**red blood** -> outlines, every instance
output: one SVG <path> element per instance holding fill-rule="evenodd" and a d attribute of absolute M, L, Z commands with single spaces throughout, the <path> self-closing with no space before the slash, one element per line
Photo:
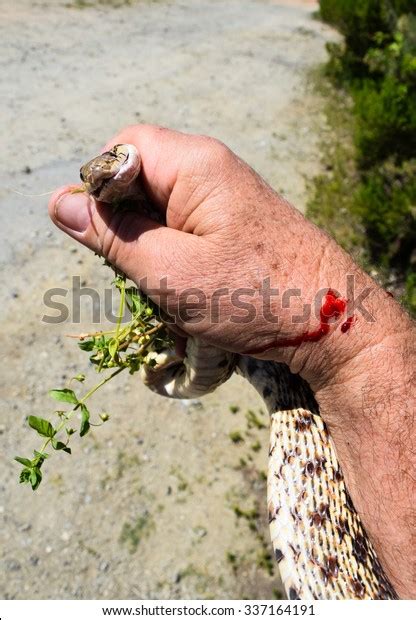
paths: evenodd
<path fill-rule="evenodd" d="M 347 302 L 346 300 L 340 297 L 337 297 L 335 293 L 330 289 L 324 297 L 320 312 L 320 316 L 321 324 L 327 324 L 331 318 L 338 319 L 345 310 Z"/>
<path fill-rule="evenodd" d="M 341 329 L 340 327 L 342 333 L 346 333 L 350 328 L 353 323 L 355 322 L 357 316 L 353 315 L 349 317 L 348 317 L 346 321 L 341 325 Z"/>
<path fill-rule="evenodd" d="M 338 297 L 336 293 L 330 289 L 324 297 L 322 303 L 320 311 L 320 324 L 319 328 L 313 331 L 307 332 L 295 337 L 277 339 L 274 345 L 262 347 L 256 350 L 246 353 L 249 355 L 255 355 L 279 347 L 289 347 L 298 346 L 305 342 L 316 342 L 329 333 L 330 329 L 330 323 L 336 321 L 346 310 L 347 300 L 341 297 Z M 341 331 L 347 331 L 353 322 L 348 319 L 343 325 L 349 322 L 348 326 Z"/>

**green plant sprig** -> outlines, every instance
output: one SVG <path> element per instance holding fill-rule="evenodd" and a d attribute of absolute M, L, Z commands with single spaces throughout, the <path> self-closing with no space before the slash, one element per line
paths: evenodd
<path fill-rule="evenodd" d="M 49 454 L 45 451 L 49 446 L 56 451 L 63 451 L 71 455 L 70 439 L 77 431 L 69 425 L 75 414 L 80 412 L 79 436 L 84 437 L 92 426 L 100 426 L 110 418 L 107 413 L 100 413 L 101 424 L 91 423 L 91 415 L 86 403 L 99 389 L 123 371 L 128 369 L 130 374 L 137 372 L 143 364 L 150 366 L 155 365 L 154 354 L 172 346 L 172 341 L 161 319 L 158 307 L 134 287 L 127 287 L 125 275 L 117 275 L 113 283 L 120 293 L 120 301 L 115 330 L 77 336 L 80 349 L 90 353 L 90 361 L 95 366 L 98 373 L 111 369 L 110 373 L 79 398 L 73 389 L 67 388 L 49 390 L 49 396 L 59 402 L 74 405 L 69 411 L 55 410 L 58 421 L 55 427 L 48 419 L 32 415 L 28 417 L 28 425 L 45 439 L 39 450 L 35 450 L 33 459 L 18 456 L 14 459 L 24 466 L 20 473 L 20 483 L 29 483 L 34 491 L 38 488 L 42 480 L 42 467 Z M 85 374 L 78 374 L 70 380 L 85 383 Z M 130 321 L 123 323 L 126 306 L 131 315 Z"/>

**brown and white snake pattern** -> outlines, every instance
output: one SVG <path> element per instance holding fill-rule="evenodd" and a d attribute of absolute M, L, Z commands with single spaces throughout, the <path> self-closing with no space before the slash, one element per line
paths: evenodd
<path fill-rule="evenodd" d="M 144 383 L 156 393 L 173 398 L 196 398 L 212 391 L 236 372 L 246 378 L 264 399 L 270 414 L 270 438 L 268 480 L 268 510 L 272 544 L 288 599 L 397 599 L 397 594 L 386 576 L 347 491 L 334 446 L 311 390 L 300 376 L 292 374 L 286 365 L 233 354 L 216 348 L 196 338 L 188 338 L 185 359 L 179 360 L 168 352 L 157 355 L 155 368 L 145 367 L 140 371 Z M 154 215 L 141 192 L 138 177 L 140 170 L 140 157 L 134 145 L 117 145 L 111 150 L 93 159 L 80 169 L 85 190 L 101 201 L 115 204 L 125 198 L 134 197 L 138 208 L 144 208 L 149 215 Z"/>

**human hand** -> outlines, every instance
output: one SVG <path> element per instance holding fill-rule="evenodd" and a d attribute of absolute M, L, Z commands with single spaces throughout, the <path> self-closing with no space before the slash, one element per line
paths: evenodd
<path fill-rule="evenodd" d="M 106 149 L 118 143 L 133 143 L 142 156 L 141 182 L 149 199 L 166 217 L 167 226 L 163 226 L 134 211 L 118 212 L 85 194 L 70 194 L 67 187 L 59 189 L 50 200 L 50 216 L 59 227 L 122 270 L 170 314 L 185 333 L 202 337 L 218 347 L 287 362 L 293 371 L 299 371 L 314 385 L 326 383 L 344 362 L 379 336 L 376 324 L 367 321 L 372 315 L 360 316 L 346 338 L 340 328 L 349 310 L 340 303 L 338 311 L 328 313 L 325 332 L 320 333 L 322 326 L 322 306 L 329 289 L 337 291 L 336 295 L 340 300 L 349 296 L 347 289 L 353 279 L 356 296 L 366 289 L 372 292 L 371 308 L 378 305 L 377 298 L 386 296 L 325 233 L 318 229 L 275 192 L 246 164 L 221 143 L 211 138 L 188 135 L 153 126 L 136 126 L 125 129 L 106 145 Z"/>

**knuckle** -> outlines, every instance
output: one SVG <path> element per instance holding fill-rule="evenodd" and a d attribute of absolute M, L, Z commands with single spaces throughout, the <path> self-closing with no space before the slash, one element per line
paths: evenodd
<path fill-rule="evenodd" d="M 216 163 L 219 159 L 221 161 L 235 158 L 235 156 L 229 148 L 221 141 L 213 137 L 207 136 L 199 136 L 200 146 L 199 144 L 200 151 L 206 160 L 214 160 Z"/>
<path fill-rule="evenodd" d="M 199 178 L 203 177 L 207 180 L 209 179 L 216 184 L 222 179 L 233 175 L 238 159 L 234 153 L 223 143 L 215 138 L 207 136 L 194 136 L 192 140 L 191 149 L 189 149 L 189 161 L 188 172 L 191 178 L 194 177 Z"/>

